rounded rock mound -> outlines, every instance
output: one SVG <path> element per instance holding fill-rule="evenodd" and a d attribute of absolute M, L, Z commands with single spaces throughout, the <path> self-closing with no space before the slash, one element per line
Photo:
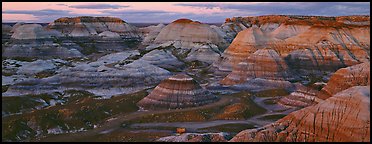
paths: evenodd
<path fill-rule="evenodd" d="M 163 28 L 153 42 L 158 43 L 164 43 L 170 41 L 178 41 L 196 43 L 210 43 L 218 45 L 224 43 L 225 43 L 224 39 L 214 30 L 207 24 L 203 24 L 199 22 L 190 20 L 188 19 L 178 19 Z"/>
<path fill-rule="evenodd" d="M 219 100 L 219 98 L 213 95 L 208 91 L 202 88 L 194 79 L 189 76 L 185 74 L 178 74 L 162 81 L 150 94 L 136 104 L 141 108 L 148 109 L 178 109 L 205 105 Z"/>
<path fill-rule="evenodd" d="M 44 29 L 41 25 L 37 24 L 23 24 L 25 25 L 18 26 L 15 30 L 11 38 L 18 39 L 37 39 L 50 38 L 54 36 L 57 37 L 62 35 L 58 32 L 59 31 Z"/>

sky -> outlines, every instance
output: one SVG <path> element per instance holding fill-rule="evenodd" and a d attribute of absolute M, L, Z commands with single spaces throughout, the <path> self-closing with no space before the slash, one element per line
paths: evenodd
<path fill-rule="evenodd" d="M 129 23 L 168 23 L 181 18 L 186 18 L 206 23 L 223 23 L 226 18 L 241 16 L 253 16 L 277 14 L 286 15 L 308 15 L 331 16 L 354 15 L 370 15 L 370 2 L 2 2 L 2 22 L 25 22 L 32 23 L 36 22 L 49 23 L 61 17 L 92 16 L 110 16 L 120 18 Z"/>

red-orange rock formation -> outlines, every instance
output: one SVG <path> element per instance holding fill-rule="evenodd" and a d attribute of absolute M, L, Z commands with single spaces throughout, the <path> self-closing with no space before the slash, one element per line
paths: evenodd
<path fill-rule="evenodd" d="M 283 97 L 278 100 L 278 104 L 279 104 L 291 107 L 296 107 L 303 108 L 312 105 L 314 105 L 322 101 L 322 100 L 317 97 L 318 91 L 314 90 L 313 88 L 307 87 L 301 84 L 296 84 L 295 90 L 287 96 L 285 96 Z"/>
<path fill-rule="evenodd" d="M 234 138 L 229 141 L 234 142 L 301 142 L 370 142 L 370 85 L 366 86 L 356 86 L 340 92 L 334 95 L 328 99 L 319 103 L 291 113 L 285 117 L 272 124 L 267 125 L 261 128 L 245 130 L 237 134 Z"/>
<path fill-rule="evenodd" d="M 370 62 L 366 62 L 364 63 L 345 68 L 342 68 L 335 72 L 331 77 L 329 81 L 325 87 L 321 90 L 319 95 L 318 96 L 319 98 L 326 99 L 331 96 L 341 91 L 353 86 L 361 86 L 370 85 Z"/>
<path fill-rule="evenodd" d="M 244 61 L 253 53 L 259 49 L 266 48 L 274 49 L 281 57 L 286 59 L 288 66 L 299 71 L 301 73 L 315 73 L 325 71 L 335 71 L 340 68 L 353 65 L 364 62 L 369 61 L 370 45 L 370 20 L 369 16 L 355 16 L 333 17 L 299 16 L 259 16 L 255 17 L 236 18 L 227 20 L 229 23 L 233 22 L 244 23 L 248 28 L 240 32 L 233 41 L 231 45 L 225 50 L 220 60 L 216 61 L 213 65 L 215 71 L 226 74 L 232 71 L 233 67 Z"/>
<path fill-rule="evenodd" d="M 248 79 L 260 78 L 274 80 L 290 80 L 294 79 L 292 74 L 288 71 L 288 67 L 284 60 L 281 58 L 275 50 L 271 49 L 260 49 L 248 57 L 246 61 L 240 62 L 234 70 L 227 76 L 222 80 L 221 79 L 221 84 L 228 85 L 243 83 L 244 82 Z"/>
<path fill-rule="evenodd" d="M 193 107 L 199 106 L 211 103 L 217 101 L 218 97 L 215 96 L 206 90 L 199 86 L 199 84 L 189 76 L 185 74 L 178 74 L 162 81 L 150 94 L 143 99 L 137 103 L 138 106 L 145 109 L 173 109 Z"/>

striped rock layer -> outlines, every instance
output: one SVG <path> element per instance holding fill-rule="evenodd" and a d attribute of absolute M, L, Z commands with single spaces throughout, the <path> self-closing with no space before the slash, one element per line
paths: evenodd
<path fill-rule="evenodd" d="M 221 49 L 225 49 L 227 47 L 227 43 L 223 37 L 221 32 L 215 26 L 214 28 L 209 25 L 187 19 L 178 19 L 167 25 L 159 32 L 154 40 L 150 40 L 150 43 L 147 39 L 143 44 L 150 44 L 144 49 L 151 50 L 157 48 L 166 48 L 170 47 L 183 59 L 188 62 L 199 61 L 211 64 L 216 60 L 220 58 L 222 52 Z M 156 32 L 153 33 L 155 36 Z"/>
<path fill-rule="evenodd" d="M 98 61 L 87 63 L 78 63 L 73 67 L 63 68 L 58 70 L 56 75 L 42 79 L 32 79 L 23 81 L 14 85 L 10 86 L 7 92 L 2 95 L 8 96 L 32 94 L 49 93 L 57 91 L 61 92 L 68 89 L 72 89 L 85 90 L 101 96 L 109 97 L 113 95 L 122 94 L 126 94 L 135 92 L 156 86 L 162 80 L 169 77 L 171 73 L 165 69 L 155 66 L 144 61 L 137 60 L 128 64 L 121 66 L 117 64 L 113 67 L 108 67 L 104 65 L 116 63 L 121 60 L 125 60 L 131 56 L 139 53 L 135 51 L 126 51 L 107 55 L 98 59 Z"/>
<path fill-rule="evenodd" d="M 321 71 L 335 71 L 340 68 L 353 65 L 364 62 L 369 61 L 370 54 L 370 21 L 369 16 L 330 17 L 312 17 L 290 16 L 260 16 L 256 17 L 238 18 L 249 27 L 239 32 L 229 47 L 224 52 L 221 59 L 217 61 L 213 64 L 213 69 L 219 73 L 223 73 L 227 74 L 232 71 L 233 67 L 237 65 L 259 49 L 266 48 L 274 49 L 281 57 L 285 59 L 290 67 L 297 70 L 302 73 L 315 73 Z"/>
<path fill-rule="evenodd" d="M 232 72 L 223 79 L 220 83 L 226 85 L 230 85 L 242 83 L 246 81 L 249 79 L 260 78 L 272 80 L 290 80 L 294 79 L 293 76 L 288 69 L 288 67 L 284 60 L 278 55 L 278 53 L 271 49 L 261 49 L 256 51 L 256 52 L 249 56 L 245 62 L 241 62 L 234 68 Z"/>
<path fill-rule="evenodd" d="M 211 103 L 217 101 L 218 97 L 215 96 L 206 90 L 199 86 L 199 84 L 192 78 L 184 74 L 178 74 L 162 81 L 150 94 L 136 104 L 145 109 L 175 109 L 182 108 L 195 107 Z"/>
<path fill-rule="evenodd" d="M 66 17 L 60 18 L 49 24 L 48 27 L 49 28 L 57 30 L 64 34 L 74 37 L 80 37 L 96 35 L 105 31 L 108 31 L 117 33 L 125 38 L 141 38 L 140 33 L 137 27 L 133 26 L 118 18 L 110 17 L 98 17 L 83 16 L 79 17 L 74 17 L 70 18 Z"/>
<path fill-rule="evenodd" d="M 304 108 L 298 111 L 293 112 L 276 122 L 257 129 L 251 129 L 242 131 L 229 141 L 234 142 L 370 142 L 370 85 L 367 86 L 355 86 L 340 92 L 325 100 L 315 105 Z"/>
<path fill-rule="evenodd" d="M 154 41 L 156 43 L 162 43 L 170 41 L 192 42 L 193 43 L 210 43 L 218 45 L 222 43 L 224 43 L 224 39 L 213 29 L 209 26 L 209 25 L 187 19 L 179 19 L 169 24 L 162 29 L 161 30 Z"/>
<path fill-rule="evenodd" d="M 330 79 L 326 86 L 321 89 L 319 96 L 319 98 L 325 99 L 341 91 L 353 86 L 361 86 L 370 85 L 370 62 L 366 62 L 364 63 L 340 69 L 333 74 Z"/>
<path fill-rule="evenodd" d="M 283 97 L 278 100 L 278 104 L 279 104 L 290 107 L 294 107 L 303 108 L 308 106 L 317 104 L 318 103 L 322 100 L 317 97 L 318 91 L 315 90 L 311 88 L 305 86 L 301 84 L 297 84 L 294 91 L 292 92 L 287 96 Z"/>
<path fill-rule="evenodd" d="M 165 25 L 161 23 L 155 26 L 150 26 L 142 28 L 139 28 L 139 29 L 142 33 L 144 36 L 144 40 L 143 38 L 142 44 L 148 45 L 152 43 L 160 32 L 165 26 Z"/>

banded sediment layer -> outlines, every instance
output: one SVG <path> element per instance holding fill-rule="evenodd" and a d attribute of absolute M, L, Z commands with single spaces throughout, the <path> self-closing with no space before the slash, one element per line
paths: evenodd
<path fill-rule="evenodd" d="M 213 95 L 209 92 L 201 87 L 194 79 L 189 76 L 185 74 L 178 74 L 162 81 L 150 94 L 143 99 L 137 103 L 138 106 L 145 109 L 177 109 L 184 108 L 195 107 L 211 103 L 217 101 L 219 98 Z"/>

